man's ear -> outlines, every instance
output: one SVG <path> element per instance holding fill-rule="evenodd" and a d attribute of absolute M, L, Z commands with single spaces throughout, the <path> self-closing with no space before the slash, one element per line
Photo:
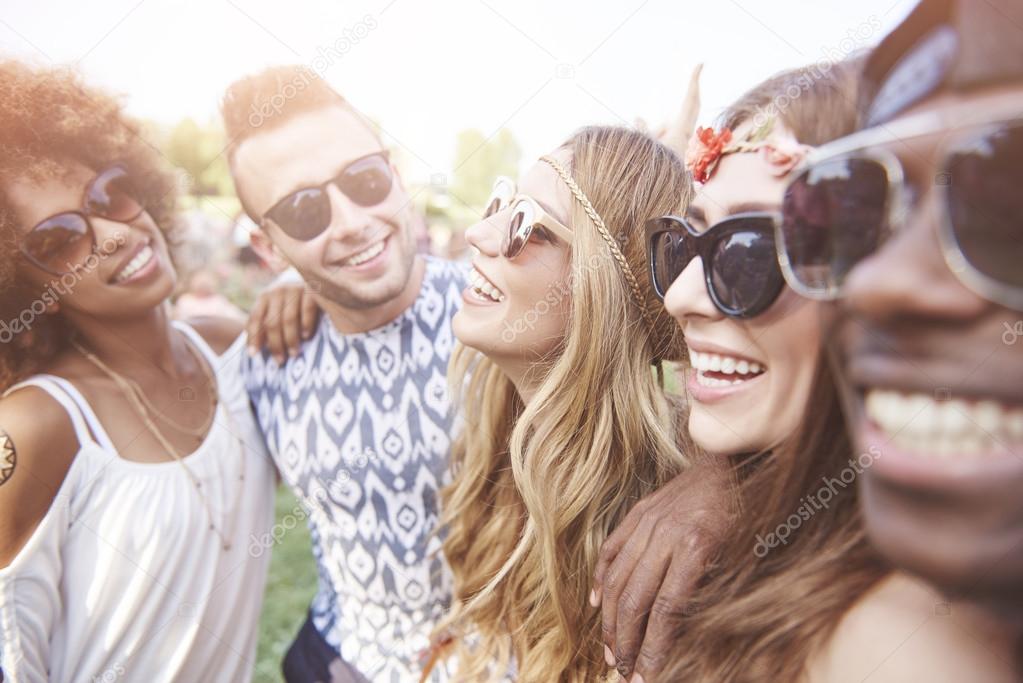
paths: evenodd
<path fill-rule="evenodd" d="M 250 233 L 250 242 L 253 249 L 269 268 L 276 273 L 280 273 L 288 269 L 291 265 L 284 255 L 272 241 L 263 228 L 257 228 Z"/>

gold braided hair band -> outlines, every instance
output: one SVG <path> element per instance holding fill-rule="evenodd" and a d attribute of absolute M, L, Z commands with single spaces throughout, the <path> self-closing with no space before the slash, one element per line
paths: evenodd
<path fill-rule="evenodd" d="M 560 163 L 551 157 L 544 155 L 540 160 L 550 165 L 557 173 L 569 188 L 576 200 L 580 203 L 600 234 L 606 242 L 611 253 L 620 265 L 624 276 L 631 289 L 642 316 L 653 336 L 655 328 L 654 322 L 646 306 L 639 283 L 620 248 L 608 230 L 603 220 L 599 215 L 588 198 L 572 177 Z"/>

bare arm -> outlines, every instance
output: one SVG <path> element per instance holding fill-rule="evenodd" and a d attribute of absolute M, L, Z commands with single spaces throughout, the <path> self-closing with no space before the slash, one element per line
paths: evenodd
<path fill-rule="evenodd" d="M 607 662 L 626 677 L 635 672 L 650 681 L 661 669 L 673 638 L 676 616 L 684 611 L 691 593 L 732 518 L 732 479 L 723 459 L 706 457 L 637 504 L 602 546 L 595 574 L 591 603 L 601 608 Z"/>
<path fill-rule="evenodd" d="M 78 449 L 78 444 L 70 420 L 62 408 L 42 390 L 28 386 L 0 400 L 0 566 L 7 567 L 29 539 L 55 499 Z"/>

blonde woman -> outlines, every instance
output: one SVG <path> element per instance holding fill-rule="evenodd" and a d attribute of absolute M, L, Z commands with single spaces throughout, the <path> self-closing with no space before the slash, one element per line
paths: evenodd
<path fill-rule="evenodd" d="M 452 320 L 459 343 L 449 373 L 464 410 L 465 429 L 453 450 L 453 482 L 442 494 L 446 528 L 444 550 L 455 577 L 455 601 L 445 627 L 459 680 L 499 678 L 511 669 L 518 681 L 600 681 L 609 673 L 600 639 L 600 614 L 588 604 L 589 583 L 601 544 L 635 502 L 681 472 L 691 451 L 678 436 L 679 412 L 662 391 L 660 363 L 683 358 L 684 348 L 679 328 L 657 301 L 644 270 L 643 220 L 651 215 L 684 210 L 692 188 L 682 161 L 664 146 L 641 133 L 619 128 L 586 128 L 530 169 L 517 189 L 510 180 L 499 180 L 484 220 L 467 231 L 467 241 L 477 249 L 462 310 Z"/>

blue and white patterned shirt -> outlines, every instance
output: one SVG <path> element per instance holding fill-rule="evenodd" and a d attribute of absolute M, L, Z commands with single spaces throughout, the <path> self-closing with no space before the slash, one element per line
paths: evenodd
<path fill-rule="evenodd" d="M 422 668 L 421 653 L 429 646 L 429 635 L 451 600 L 451 579 L 436 537 L 439 489 L 449 481 L 449 449 L 457 425 L 447 390 L 446 372 L 454 342 L 450 320 L 459 308 L 466 277 L 465 266 L 427 257 L 426 275 L 415 304 L 387 325 L 363 334 L 340 334 L 324 314 L 314 336 L 303 345 L 301 354 L 280 366 L 266 353 L 249 360 L 245 369 L 247 388 L 268 446 L 282 477 L 304 504 L 319 572 L 319 587 L 311 608 L 313 623 L 325 640 L 339 651 L 343 659 L 372 681 L 418 681 Z M 432 680 L 444 680 L 445 672 L 438 666 Z"/>

